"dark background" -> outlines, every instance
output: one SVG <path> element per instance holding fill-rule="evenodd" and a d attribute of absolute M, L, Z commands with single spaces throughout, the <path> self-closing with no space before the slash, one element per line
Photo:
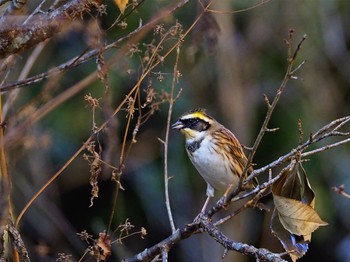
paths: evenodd
<path fill-rule="evenodd" d="M 282 80 L 286 69 L 287 49 L 284 39 L 288 38 L 289 30 L 294 28 L 293 47 L 307 33 L 307 38 L 296 62 L 308 61 L 296 74 L 297 80 L 290 80 L 272 117 L 269 128 L 280 127 L 279 131 L 265 135 L 254 159 L 257 167 L 262 167 L 298 145 L 298 118 L 303 122 L 304 139 L 330 121 L 349 114 L 350 82 L 350 58 L 349 54 L 350 30 L 350 3 L 341 0 L 277 1 L 272 0 L 255 8 L 240 12 L 233 12 L 251 7 L 262 1 L 215 1 L 211 8 L 219 11 L 212 14 L 221 30 L 209 23 L 197 25 L 188 36 L 181 47 L 178 68 L 182 75 L 175 87 L 175 92 L 182 91 L 174 106 L 172 121 L 191 108 L 202 107 L 232 131 L 244 145 L 251 146 L 265 117 L 266 105 L 263 98 L 264 93 L 272 99 Z M 104 167 L 99 182 L 99 196 L 90 208 L 89 166 L 81 154 L 44 193 L 31 206 L 21 222 L 20 231 L 33 261 L 55 261 L 60 253 L 72 254 L 72 261 L 79 261 L 88 246 L 75 234 L 85 230 L 95 238 L 107 228 L 111 212 L 115 185 L 110 179 L 110 169 Z M 155 113 L 140 129 L 139 135 L 127 158 L 120 182 L 125 190 L 119 192 L 112 229 L 128 220 L 134 227 L 129 233 L 139 231 L 143 226 L 149 234 L 143 240 L 138 233 L 112 245 L 112 262 L 133 255 L 169 236 L 171 231 L 165 207 L 163 147 L 158 138 L 164 139 L 165 135 L 168 103 L 163 103 Z M 105 88 L 100 81 L 96 81 L 87 88 L 63 103 L 26 129 L 21 138 L 7 149 L 8 168 L 12 178 L 12 193 L 15 215 L 19 212 L 36 191 L 68 160 L 91 134 L 92 110 L 84 101 L 84 95 L 89 93 L 105 102 Z M 313 156 L 304 165 L 311 184 L 316 193 L 316 210 L 329 225 L 318 229 L 313 235 L 308 254 L 300 261 L 350 261 L 350 219 L 350 200 L 331 192 L 331 187 L 343 184 L 350 193 L 349 164 L 350 146 L 345 145 Z M 206 186 L 186 156 L 183 136 L 171 130 L 169 146 L 169 193 L 176 227 L 181 227 L 193 220 L 204 202 Z M 88 23 L 95 20 L 87 15 L 82 23 L 77 22 L 45 45 L 29 75 L 38 74 L 82 53 L 95 31 Z M 57 96 L 97 68 L 94 59 L 69 71 L 58 79 L 51 79 L 22 88 L 7 117 L 13 123 L 21 123 L 42 105 L 37 102 L 31 109 L 30 102 L 54 81 L 55 88 L 45 92 L 51 97 Z M 271 233 L 269 227 L 270 213 L 249 209 L 219 228 L 234 240 L 266 248 L 274 252 L 283 252 L 281 246 Z M 127 69 L 140 70 L 140 58 L 136 55 L 131 57 L 118 47 L 105 53 L 106 58 L 120 53 L 120 60 L 108 73 L 110 105 L 114 110 L 137 81 L 137 74 L 128 74 Z M 220 261 L 225 249 L 206 234 L 200 234 L 183 241 L 169 252 L 170 261 Z M 145 0 L 137 12 L 126 19 L 128 26 L 124 31 L 119 27 L 99 35 L 107 44 L 134 30 L 140 22 L 145 23 L 173 1 L 157 0 Z M 111 140 L 104 132 L 99 137 L 104 157 L 109 158 L 111 164 L 118 166 L 127 113 L 121 110 L 114 119 L 115 137 Z M 152 85 L 158 94 L 170 92 L 175 55 L 171 55 L 152 72 Z M 177 19 L 186 31 L 198 15 L 199 3 L 191 1 L 161 22 L 167 31 Z M 99 18 L 102 30 L 108 28 L 120 13 L 113 1 L 107 1 L 107 14 Z M 21 53 L 7 82 L 16 81 L 32 50 Z M 151 31 L 139 41 L 140 56 L 144 55 L 145 45 L 159 38 Z M 248 257 L 230 251 L 223 261 L 248 261 Z M 99 125 L 107 118 L 108 112 L 97 108 L 96 121 Z M 27 8 L 28 13 L 40 2 L 31 0 Z M 164 81 L 157 80 L 157 72 L 163 72 Z M 82 261 L 94 261 L 87 254 Z M 144 80 L 141 90 L 145 90 L 148 84 Z M 215 38 L 207 38 L 212 29 Z M 234 210 L 235 203 L 224 214 Z M 336 141 L 331 139 L 317 146 Z M 144 101 L 146 93 L 141 91 L 141 96 Z M 136 124 L 133 118 L 131 128 Z"/>

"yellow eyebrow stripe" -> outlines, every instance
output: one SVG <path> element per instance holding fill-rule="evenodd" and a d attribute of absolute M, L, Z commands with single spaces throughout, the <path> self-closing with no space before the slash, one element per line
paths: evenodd
<path fill-rule="evenodd" d="M 205 120 L 208 118 L 204 116 L 202 112 L 195 112 L 193 113 L 189 115 L 187 115 L 191 118 L 197 118 Z"/>

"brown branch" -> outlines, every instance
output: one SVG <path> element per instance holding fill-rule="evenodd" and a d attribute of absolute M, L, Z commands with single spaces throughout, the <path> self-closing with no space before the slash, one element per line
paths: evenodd
<path fill-rule="evenodd" d="M 200 214 L 195 218 L 194 223 L 176 231 L 170 236 L 154 246 L 130 258 L 122 260 L 126 262 L 133 261 L 149 261 L 164 251 L 168 252 L 169 249 L 176 243 L 185 238 L 187 238 L 193 234 L 205 231 L 215 238 L 215 239 L 227 249 L 234 250 L 244 254 L 251 255 L 258 259 L 262 259 L 268 261 L 284 261 L 279 254 L 275 254 L 265 249 L 258 249 L 252 246 L 246 244 L 235 242 L 229 239 L 224 235 L 209 221 L 213 215 L 228 205 L 231 200 L 240 192 L 243 190 L 243 179 L 237 189 L 230 193 L 228 197 L 223 197 L 209 210 Z M 248 159 L 248 163 L 243 172 L 243 178 L 252 162 L 253 158 L 263 136 L 268 130 L 268 124 L 272 114 L 288 82 L 292 77 L 293 67 L 297 54 L 300 50 L 301 45 L 307 37 L 305 35 L 299 43 L 296 49 L 292 52 L 290 41 L 291 37 L 287 40 L 288 52 L 288 64 L 285 76 L 280 86 L 272 103 L 268 103 L 268 110 L 265 119 Z M 253 172 L 249 177 L 250 180 L 257 176 L 257 172 Z M 291 156 L 295 155 L 295 150 L 293 150 Z M 186 232 L 185 237 L 184 238 L 182 232 Z M 195 230 L 192 229 L 195 225 Z M 201 17 L 200 15 L 196 21 Z"/>
<path fill-rule="evenodd" d="M 7 7 L 3 15 L 3 17 L 1 17 L 1 23 L 5 20 L 7 16 L 12 15 L 20 14 L 24 7 L 27 3 L 27 0 L 13 0 L 15 1 L 11 1 L 11 2 Z M 6 3 L 6 0 L 2 0 L 4 1 L 0 1 L 0 5 L 4 4 L 5 1 Z"/>
<path fill-rule="evenodd" d="M 15 252 L 14 257 L 16 258 L 13 260 L 17 261 L 26 262 L 30 262 L 30 258 L 29 258 L 27 250 L 21 236 L 19 232 L 14 226 L 15 225 L 11 224 L 9 225 L 8 226 L 8 233 L 11 244 L 12 247 Z"/>
<path fill-rule="evenodd" d="M 177 243 L 184 239 L 186 239 L 200 230 L 199 225 L 198 223 L 192 223 L 194 224 L 189 224 L 182 228 L 177 230 L 171 235 L 162 241 L 155 245 L 151 247 L 146 249 L 138 254 L 134 255 L 133 257 L 127 258 L 122 260 L 122 262 L 129 262 L 146 261 L 144 262 L 150 261 L 155 257 L 160 254 L 165 250 L 169 250 Z"/>
<path fill-rule="evenodd" d="M 287 43 L 288 49 L 288 60 L 287 58 L 288 64 L 287 69 L 283 80 L 279 88 L 276 93 L 275 97 L 272 103 L 268 105 L 268 110 L 266 116 L 259 133 L 254 143 L 253 148 L 248 157 L 248 162 L 243 172 L 242 178 L 244 177 L 252 162 L 256 151 L 265 133 L 268 129 L 268 124 L 271 118 L 273 112 L 282 94 L 283 93 L 288 82 L 291 78 L 293 73 L 293 66 L 298 53 L 300 50 L 302 44 L 306 38 L 305 34 L 302 39 L 301 39 L 292 55 L 291 54 L 291 36 Z M 254 175 L 251 175 L 247 178 L 247 182 L 255 177 Z"/>
<path fill-rule="evenodd" d="M 338 132 L 339 128 L 343 126 L 350 121 L 350 116 L 346 116 L 332 121 L 319 129 L 319 130 L 310 136 L 308 140 L 294 149 L 267 165 L 258 169 L 255 169 L 250 176 L 256 176 L 283 164 L 291 160 L 296 154 L 300 154 L 299 158 L 304 158 L 317 153 L 340 146 L 345 144 L 350 143 L 350 138 L 345 138 L 340 141 L 332 143 L 310 151 L 305 151 L 309 146 L 327 138 L 336 136 L 341 137 L 350 136 L 350 132 Z M 236 201 L 245 198 L 254 194 L 258 192 L 262 189 L 272 185 L 276 181 L 277 181 L 281 173 L 278 175 L 266 182 L 260 185 L 253 190 L 239 197 L 234 198 L 231 200 Z M 289 165 L 280 171 L 283 172 L 286 168 L 290 168 Z"/>
<path fill-rule="evenodd" d="M 260 260 L 277 262 L 278 261 L 286 261 L 282 259 L 280 254 L 276 254 L 261 248 L 259 249 L 253 246 L 231 240 L 218 230 L 215 226 L 209 219 L 211 216 L 221 210 L 220 200 L 215 206 L 205 213 L 198 216 L 195 220 L 193 224 L 186 225 L 185 227 L 176 231 L 170 236 L 152 247 L 147 249 L 136 255 L 130 258 L 123 260 L 124 262 L 143 261 L 150 261 L 156 256 L 162 253 L 164 249 L 168 250 L 177 243 L 197 233 L 206 232 L 213 237 L 216 241 L 222 245 L 228 250 L 233 250 L 243 254 L 253 256 Z M 252 175 L 256 175 L 264 172 L 291 160 L 292 157 L 296 154 L 305 150 L 312 144 L 331 136 L 343 136 L 333 132 L 342 126 L 349 121 L 349 117 L 345 117 L 333 121 L 320 129 L 304 143 L 291 151 L 287 154 L 281 157 L 269 164 L 261 168 L 254 171 Z M 234 200 L 245 198 L 270 186 L 280 177 L 284 170 L 292 168 L 294 164 L 292 161 L 288 166 L 283 169 L 277 176 L 262 184 L 253 191 Z M 349 138 L 344 140 L 344 142 L 350 142 Z M 336 146 L 342 145 L 344 143 L 339 142 Z"/>
<path fill-rule="evenodd" d="M 344 185 L 339 185 L 341 186 L 336 187 L 338 186 L 335 186 L 331 188 L 332 190 L 333 191 L 338 194 L 347 198 L 350 199 L 350 194 L 349 194 L 345 192 L 345 188 Z"/>
<path fill-rule="evenodd" d="M 259 261 L 283 262 L 287 262 L 286 260 L 282 259 L 280 254 L 277 254 L 263 248 L 257 248 L 253 246 L 243 243 L 234 241 L 229 238 L 220 231 L 214 225 L 209 219 L 208 217 L 204 217 L 200 219 L 201 228 L 205 231 L 211 236 L 227 250 L 233 250 L 245 255 L 248 255 L 254 257 Z"/>
<path fill-rule="evenodd" d="M 187 225 L 181 229 L 176 230 L 172 235 L 155 245 L 137 254 L 132 257 L 121 260 L 124 262 L 150 261 L 157 256 L 163 252 L 164 250 L 169 251 L 174 245 L 182 240 L 186 239 L 195 234 L 200 233 L 205 231 L 215 239 L 219 243 L 224 246 L 228 250 L 233 250 L 241 253 L 247 255 L 255 257 L 264 261 L 279 262 L 283 262 L 287 261 L 282 259 L 280 254 L 276 254 L 267 250 L 262 248 L 260 249 L 250 245 L 234 241 L 230 239 L 218 230 L 210 221 L 209 217 L 204 215 L 200 215 L 195 219 L 194 223 Z"/>
<path fill-rule="evenodd" d="M 124 40 L 131 39 L 135 42 L 144 34 L 153 28 L 154 25 L 158 23 L 163 19 L 168 17 L 172 13 L 183 6 L 188 3 L 189 0 L 182 0 L 178 2 L 169 6 L 161 11 L 157 16 L 147 23 L 137 28 L 133 31 L 113 42 L 101 48 L 91 50 L 65 62 L 60 65 L 45 72 L 37 75 L 35 75 L 26 79 L 3 85 L 0 87 L 0 91 L 3 92 L 30 85 L 36 83 L 40 82 L 50 77 L 66 70 L 77 66 L 87 61 L 96 57 L 100 53 L 102 53 L 110 49 L 118 47 Z M 1 43 L 0 46 L 1 49 Z"/>
<path fill-rule="evenodd" d="M 180 47 L 177 47 L 176 52 L 176 58 L 173 71 L 173 77 L 170 96 L 168 112 L 167 123 L 165 138 L 164 143 L 164 175 L 165 195 L 165 199 L 166 207 L 170 224 L 173 233 L 176 229 L 171 209 L 169 193 L 169 184 L 168 163 L 168 153 L 169 135 L 171 120 L 172 113 L 174 102 L 174 98 L 175 86 L 178 81 L 178 67 L 180 52 Z"/>
<path fill-rule="evenodd" d="M 61 7 L 51 12 L 42 14 L 38 14 L 34 22 L 30 21 L 24 25 L 18 25 L 18 17 L 7 16 L 0 20 L 0 59 L 8 56 L 12 54 L 15 54 L 28 49 L 49 38 L 50 38 L 62 30 L 64 26 L 70 23 L 77 18 L 81 18 L 84 14 L 89 12 L 102 4 L 103 0 L 74 0 L 67 3 Z"/>
<path fill-rule="evenodd" d="M 206 232 L 214 238 L 219 243 L 224 246 L 226 250 L 234 250 L 240 253 L 256 257 L 257 260 L 274 261 L 284 261 L 280 254 L 276 254 L 264 249 L 259 249 L 246 244 L 233 241 L 220 232 L 210 220 L 211 217 L 229 203 L 228 199 L 232 199 L 242 190 L 238 188 L 227 198 L 223 197 L 207 212 L 198 216 L 194 221 L 194 223 L 176 231 L 172 235 L 150 248 L 145 250 L 131 258 L 125 259 L 124 262 L 135 261 L 149 261 L 153 258 L 159 255 L 164 251 L 168 251 L 173 245 L 184 239 L 189 237 L 194 234 L 199 233 Z M 268 165 L 256 170 L 250 175 L 250 179 L 277 166 L 281 165 L 291 160 L 297 154 L 301 155 L 310 145 L 332 136 L 349 136 L 348 132 L 339 132 L 338 130 L 350 121 L 350 117 L 344 117 L 333 121 L 319 129 L 315 134 L 311 135 L 307 141 L 301 144 L 301 140 L 297 147 Z M 288 67 L 285 77 L 279 89 L 273 102 L 268 104 L 268 112 L 258 138 L 253 148 L 253 152 L 255 152 L 258 145 L 264 133 L 268 131 L 267 125 L 271 116 L 272 112 L 278 101 L 288 81 L 292 76 L 293 71 L 292 66 L 297 53 L 300 49 L 301 44 L 305 39 L 305 35 L 293 53 L 289 48 L 289 56 Z M 266 189 L 272 185 L 279 177 L 281 173 L 261 185 L 251 192 L 242 197 L 246 197 Z M 326 146 L 321 148 L 322 150 L 341 145 L 350 141 L 349 139 L 345 139 L 326 148 Z M 319 150 L 313 150 L 309 154 L 319 152 Z M 288 166 L 283 169 L 291 168 L 293 161 Z M 254 153 L 249 158 L 251 162 Z M 288 42 L 288 48 L 290 43 Z"/>
<path fill-rule="evenodd" d="M 248 170 L 251 167 L 253 159 L 263 137 L 265 133 L 269 131 L 268 126 L 270 120 L 273 112 L 283 93 L 289 80 L 293 77 L 293 66 L 298 53 L 300 50 L 302 43 L 306 40 L 306 35 L 304 35 L 297 45 L 296 50 L 292 51 L 291 43 L 294 32 L 295 31 L 291 30 L 290 31 L 289 39 L 284 41 L 286 42 L 288 55 L 287 60 L 287 67 L 284 78 L 271 104 L 266 96 L 263 96 L 267 104 L 268 109 L 263 123 L 248 157 L 247 163 L 242 173 L 240 182 L 237 188 L 234 189 L 231 193 L 220 198 L 216 205 L 211 208 L 207 213 L 211 217 L 229 204 L 231 200 L 235 197 L 242 191 L 244 191 L 244 183 L 247 183 L 256 177 L 259 173 L 255 171 L 250 174 L 244 181 Z M 292 152 L 290 156 L 295 155 Z"/>
<path fill-rule="evenodd" d="M 162 253 L 165 249 L 168 250 L 180 241 L 198 233 L 206 232 L 213 237 L 216 241 L 222 245 L 228 250 L 233 250 L 243 254 L 253 256 L 260 260 L 277 262 L 278 261 L 286 261 L 282 259 L 280 254 L 276 254 L 261 248 L 259 249 L 250 245 L 234 241 L 228 238 L 216 228 L 209 218 L 213 215 L 221 210 L 220 199 L 217 204 L 204 214 L 200 214 L 194 221 L 192 224 L 187 225 L 183 228 L 176 231 L 170 236 L 152 247 L 149 248 L 130 258 L 124 259 L 123 262 L 144 261 L 149 261 L 158 255 Z M 337 119 L 322 127 L 304 143 L 293 149 L 288 153 L 269 164 L 259 169 L 254 170 L 252 175 L 256 175 L 260 174 L 289 161 L 299 152 L 303 152 L 311 145 L 331 136 L 345 136 L 336 132 L 340 127 L 349 122 L 350 116 Z M 292 161 L 275 176 L 259 186 L 254 190 L 234 200 L 238 200 L 249 196 L 267 188 L 279 179 L 284 170 L 288 169 L 292 169 L 295 163 Z M 350 139 L 343 139 L 344 143 L 350 142 Z M 344 144 L 340 142 L 333 146 L 339 146 Z M 316 150 L 310 152 L 316 153 L 319 151 L 313 152 Z"/>

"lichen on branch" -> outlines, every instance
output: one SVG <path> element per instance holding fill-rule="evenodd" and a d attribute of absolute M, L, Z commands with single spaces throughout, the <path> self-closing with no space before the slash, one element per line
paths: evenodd
<path fill-rule="evenodd" d="M 73 0 L 58 8 L 50 12 L 41 13 L 36 15 L 26 23 L 22 22 L 24 16 L 13 16 L 9 15 L 1 17 L 0 22 L 0 59 L 5 58 L 10 55 L 18 53 L 28 49 L 49 38 L 54 36 L 61 31 L 75 20 L 82 18 L 84 14 L 88 13 L 102 5 L 103 0 Z"/>

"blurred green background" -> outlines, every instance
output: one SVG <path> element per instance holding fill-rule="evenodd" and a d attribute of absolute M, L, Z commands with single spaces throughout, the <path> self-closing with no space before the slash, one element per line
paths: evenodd
<path fill-rule="evenodd" d="M 235 133 L 244 145 L 251 146 L 265 117 L 266 107 L 263 97 L 265 93 L 271 100 L 282 81 L 286 68 L 287 49 L 284 42 L 291 28 L 295 30 L 293 46 L 307 33 L 307 38 L 296 62 L 308 61 L 297 73 L 298 80 L 290 80 L 274 113 L 269 128 L 280 127 L 279 131 L 266 134 L 253 161 L 261 168 L 298 145 L 298 118 L 302 121 L 305 138 L 332 120 L 350 114 L 350 96 L 350 2 L 341 0 L 280 0 L 272 0 L 249 10 L 238 12 L 233 11 L 246 9 L 263 1 L 213 1 L 211 8 L 218 11 L 212 14 L 220 29 L 210 22 L 197 24 L 181 45 L 178 69 L 182 75 L 175 87 L 175 92 L 182 91 L 174 106 L 172 121 L 189 109 L 203 106 L 213 116 Z M 14 209 L 17 214 L 38 189 L 74 154 L 92 132 L 92 111 L 83 98 L 88 93 L 100 100 L 102 107 L 96 111 L 96 121 L 98 125 L 108 118 L 108 108 L 115 109 L 137 81 L 137 73 L 140 69 L 139 55 L 131 56 L 118 47 L 105 53 L 106 59 L 120 54 L 118 62 L 108 73 L 109 93 L 105 95 L 105 88 L 100 81 L 96 81 L 30 126 L 15 143 L 8 146 L 9 172 L 12 176 Z M 48 189 L 32 205 L 21 222 L 20 231 L 33 261 L 55 261 L 60 253 L 72 254 L 71 261 L 78 261 L 88 246 L 75 234 L 85 230 L 95 238 L 108 227 L 115 184 L 110 181 L 111 171 L 104 166 L 99 182 L 99 196 L 90 208 L 89 166 L 81 154 Z M 128 219 L 134 227 L 130 233 L 146 227 L 148 234 L 143 240 L 138 234 L 124 239 L 123 244 L 113 243 L 111 261 L 119 261 L 159 242 L 171 233 L 165 206 L 164 187 L 164 149 L 159 140 L 165 137 L 168 103 L 163 103 L 145 124 L 141 126 L 138 137 L 127 158 L 120 182 L 125 189 L 119 193 L 112 230 Z M 313 235 L 309 251 L 300 261 L 350 261 L 350 200 L 331 192 L 331 187 L 343 184 L 350 193 L 349 159 L 350 147 L 346 145 L 312 156 L 304 166 L 316 195 L 316 210 L 329 225 L 318 229 Z M 89 23 L 94 15 L 86 15 L 83 23 L 77 22 L 45 45 L 29 75 L 40 73 L 82 53 L 95 33 L 107 44 L 134 30 L 141 22 L 146 23 L 174 1 L 160 0 L 145 0 L 136 12 L 128 16 L 126 30 L 118 27 L 108 31 L 94 29 Z M 190 223 L 199 211 L 205 199 L 206 184 L 192 166 L 185 152 L 183 136 L 171 130 L 169 146 L 169 193 L 176 227 Z M 8 114 L 9 128 L 18 126 L 45 102 L 55 97 L 96 69 L 96 63 L 94 59 L 78 67 L 67 71 L 59 78 L 54 78 L 22 88 Z M 266 248 L 274 252 L 283 252 L 280 242 L 272 236 L 269 227 L 270 213 L 250 210 L 237 216 L 219 229 L 234 240 Z M 199 234 L 181 242 L 169 252 L 169 261 L 220 261 L 225 249 L 206 234 Z M 103 158 L 112 165 L 118 166 L 126 120 L 126 111 L 122 110 L 109 127 L 115 137 L 110 137 L 108 132 L 99 134 Z M 150 82 L 158 97 L 171 91 L 175 55 L 170 55 L 142 84 L 142 90 L 146 90 Z M 186 31 L 198 15 L 201 5 L 196 1 L 190 1 L 161 22 L 167 31 L 177 20 Z M 120 13 L 113 1 L 106 1 L 107 14 L 99 17 L 101 29 L 107 29 Z M 21 53 L 7 82 L 16 81 L 31 51 Z M 151 30 L 139 42 L 140 56 L 144 55 L 147 45 L 160 38 Z M 251 261 L 248 257 L 230 251 L 223 261 Z M 45 90 L 46 97 L 30 106 L 31 101 Z M 30 1 L 28 11 L 35 8 L 40 1 Z M 132 119 L 129 141 L 136 119 Z M 94 261 L 91 257 L 86 256 L 82 261 Z M 160 71 L 164 78 L 161 82 L 157 77 Z M 142 100 L 146 99 L 146 92 L 141 91 Z M 225 213 L 234 210 L 235 203 Z M 163 54 L 170 47 L 165 45 Z"/>

